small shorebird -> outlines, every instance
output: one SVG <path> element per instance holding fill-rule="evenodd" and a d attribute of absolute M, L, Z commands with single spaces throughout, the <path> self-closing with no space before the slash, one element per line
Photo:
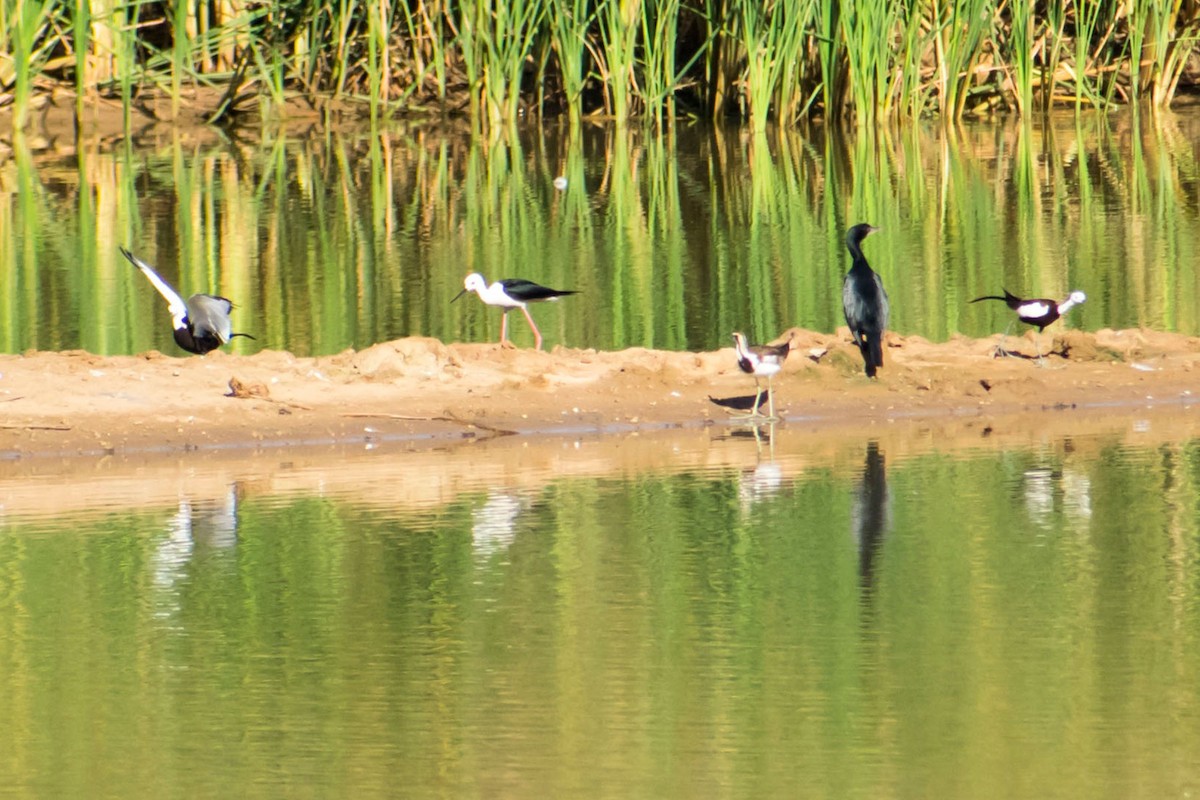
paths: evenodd
<path fill-rule="evenodd" d="M 743 372 L 755 376 L 756 394 L 752 412 L 739 418 L 756 419 L 762 416 L 759 410 L 762 391 L 759 378 L 766 377 L 768 381 L 767 391 L 769 406 L 769 415 L 764 420 L 769 421 L 777 420 L 773 399 L 772 377 L 780 371 L 790 352 L 791 336 L 780 345 L 748 345 L 746 336 L 740 332 L 733 332 L 732 336 L 734 340 L 738 366 Z"/>
<path fill-rule="evenodd" d="M 876 370 L 883 365 L 882 338 L 888 323 L 889 311 L 888 297 L 879 275 L 872 270 L 862 252 L 861 243 L 868 235 L 880 229 L 866 223 L 862 223 L 852 227 L 847 234 L 846 244 L 852 256 L 852 265 L 843 282 L 843 311 L 855 344 L 859 347 L 864 360 L 865 374 L 869 377 L 875 377 Z"/>
<path fill-rule="evenodd" d="M 578 293 L 572 290 L 560 290 L 552 289 L 524 279 L 504 279 L 488 285 L 483 276 L 478 273 L 471 273 L 464 279 L 464 287 L 452 301 L 456 301 L 465 293 L 474 291 L 485 304 L 502 307 L 503 311 L 500 346 L 514 346 L 507 340 L 507 314 L 514 308 L 520 308 L 527 320 L 535 336 L 535 349 L 541 350 L 542 337 L 527 308 L 528 302 L 555 301 L 560 297 Z"/>
<path fill-rule="evenodd" d="M 1086 301 L 1086 295 L 1081 291 L 1073 291 L 1066 300 L 1060 303 L 1053 300 L 1041 298 L 1033 299 L 1022 299 L 1004 289 L 1004 296 L 985 296 L 972 299 L 970 304 L 986 300 L 999 300 L 1005 302 L 1010 309 L 1016 312 L 1018 321 L 1038 327 L 1038 336 L 1035 340 L 1038 360 L 1042 360 L 1040 349 L 1040 336 L 1046 327 L 1054 322 L 1073 307 Z M 997 347 L 997 355 L 1009 355 L 1003 346 L 1003 338 L 1001 345 Z"/>
<path fill-rule="evenodd" d="M 227 343 L 233 338 L 239 336 L 254 339 L 251 335 L 243 333 L 233 333 L 229 315 L 233 305 L 227 298 L 205 294 L 194 294 L 186 300 L 151 266 L 121 246 L 119 251 L 148 278 L 168 304 L 174 328 L 174 339 L 178 346 L 188 352 L 203 355 Z"/>

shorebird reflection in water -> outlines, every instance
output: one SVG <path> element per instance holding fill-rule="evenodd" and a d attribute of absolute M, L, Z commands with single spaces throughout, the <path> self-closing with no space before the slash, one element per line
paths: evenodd
<path fill-rule="evenodd" d="M 468 292 L 475 292 L 485 304 L 502 307 L 503 312 L 500 342 L 502 347 L 514 347 L 507 339 L 507 325 L 508 313 L 514 308 L 520 308 L 535 336 L 535 349 L 541 350 L 543 338 L 527 308 L 527 304 L 533 302 L 556 301 L 561 297 L 578 293 L 572 290 L 560 290 L 552 289 L 524 279 L 506 279 L 495 282 L 489 285 L 480 273 L 471 273 L 464 279 L 464 288 L 452 299 L 452 303 Z"/>
<path fill-rule="evenodd" d="M 227 298 L 205 294 L 194 294 L 186 299 L 149 264 L 134 255 L 123 247 L 119 250 L 138 270 L 142 272 L 167 302 L 172 318 L 174 340 L 180 348 L 191 353 L 203 355 L 227 343 L 233 338 L 239 336 L 254 339 L 249 334 L 233 332 L 230 317 L 233 304 Z"/>
<path fill-rule="evenodd" d="M 765 425 L 756 425 L 750 428 L 755 441 L 757 452 L 756 466 L 751 470 L 744 470 L 739 477 L 737 491 L 740 507 L 743 514 L 747 513 L 756 505 L 778 494 L 783 485 L 783 474 L 781 466 L 775 459 L 775 426 L 773 422 Z M 765 459 L 762 438 L 766 436 L 768 449 Z M 732 435 L 739 437 L 745 436 L 747 432 L 739 432 Z"/>
<path fill-rule="evenodd" d="M 861 351 L 866 377 L 875 377 L 877 369 L 883 365 L 883 336 L 889 320 L 889 301 L 880 276 L 871 269 L 861 249 L 862 242 L 868 236 L 879 229 L 867 223 L 861 223 L 848 230 L 846 245 L 852 256 L 852 265 L 843 282 L 843 309 L 845 318 L 855 344 Z"/>
<path fill-rule="evenodd" d="M 1083 291 L 1072 291 L 1067 299 L 1061 302 L 1043 298 L 1023 299 L 1004 289 L 1004 296 L 984 296 L 973 299 L 969 303 L 975 303 L 986 300 L 996 300 L 1004 302 L 1016 314 L 1018 321 L 1037 327 L 1039 332 L 1035 338 L 1038 362 L 1042 363 L 1042 354 L 1040 348 L 1040 337 L 1045 328 L 1057 320 L 1075 306 L 1084 303 L 1087 298 Z M 1009 355 L 1008 351 L 1004 348 L 1004 341 L 1008 332 L 1007 328 L 995 352 L 996 358 Z"/>
<path fill-rule="evenodd" d="M 512 493 L 496 490 L 491 490 L 484 504 L 472 511 L 472 546 L 478 560 L 485 560 L 495 554 L 506 550 L 515 539 L 517 520 L 521 513 L 526 510 L 529 504 L 525 498 Z"/>
<path fill-rule="evenodd" d="M 740 332 L 733 332 L 738 367 L 744 372 L 755 376 L 756 394 L 752 410 L 747 414 L 737 417 L 749 420 L 762 419 L 766 421 L 777 421 L 774 404 L 772 379 L 774 375 L 780 372 L 789 354 L 794 333 L 790 335 L 786 341 L 777 345 L 749 345 L 746 336 Z M 762 393 L 762 389 L 759 381 L 759 377 L 766 377 L 768 381 L 767 394 L 770 414 L 764 418 L 759 411 Z"/>

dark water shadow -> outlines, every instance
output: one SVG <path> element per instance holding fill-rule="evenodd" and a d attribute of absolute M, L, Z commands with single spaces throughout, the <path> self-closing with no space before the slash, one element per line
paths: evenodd
<path fill-rule="evenodd" d="M 749 411 L 754 408 L 755 395 L 736 396 L 725 398 L 717 398 L 710 395 L 708 398 L 713 404 L 726 409 L 741 411 Z M 767 401 L 766 394 L 764 391 L 761 405 L 765 405 Z"/>

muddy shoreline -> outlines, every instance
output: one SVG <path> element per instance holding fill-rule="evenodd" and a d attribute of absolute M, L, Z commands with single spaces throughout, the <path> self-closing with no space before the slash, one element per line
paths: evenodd
<path fill-rule="evenodd" d="M 753 380 L 737 369 L 731 348 L 701 354 L 635 349 L 611 352 L 557 348 L 550 352 L 502 349 L 493 344 L 447 344 L 428 338 L 406 338 L 336 355 L 308 358 L 272 350 L 245 356 L 216 352 L 204 357 L 178 357 L 151 352 L 135 356 L 100 356 L 84 352 L 39 352 L 0 356 L 0 460 L 8 461 L 254 450 L 392 443 L 436 447 L 466 439 L 590 436 L 731 426 L 730 411 L 753 398 Z M 1041 367 L 1027 356 L 1035 353 L 1033 335 L 1007 341 L 1018 357 L 992 358 L 998 337 L 931 343 L 918 337 L 890 336 L 880 379 L 867 380 L 845 330 L 830 335 L 795 329 L 791 357 L 775 383 L 782 428 L 822 427 L 856 433 L 869 426 L 923 424 L 933 421 L 1056 414 L 1065 432 L 1081 414 L 1126 416 L 1149 407 L 1171 408 L 1186 416 L 1199 396 L 1200 338 L 1143 330 L 1058 333 L 1041 341 L 1050 354 Z"/>

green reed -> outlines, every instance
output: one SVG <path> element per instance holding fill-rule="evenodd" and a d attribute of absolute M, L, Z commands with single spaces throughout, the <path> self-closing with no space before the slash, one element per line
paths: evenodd
<path fill-rule="evenodd" d="M 781 121 L 790 122 L 804 104 L 804 46 L 816 24 L 816 3 L 812 0 L 777 0 L 766 4 L 748 1 L 738 3 L 737 32 L 746 63 L 744 76 L 746 113 L 751 129 L 756 132 L 764 130 L 771 110 L 776 111 Z"/>
<path fill-rule="evenodd" d="M 624 124 L 633 113 L 636 55 L 640 22 L 643 4 L 653 0 L 602 0 L 598 13 L 601 46 L 598 52 L 596 68 L 604 88 L 605 106 L 610 116 L 619 124 Z"/>
<path fill-rule="evenodd" d="M 900 5 L 889 0 L 867 0 L 843 7 L 841 18 L 841 34 L 846 43 L 845 51 L 849 67 L 848 72 L 854 114 L 859 124 L 872 125 L 879 119 L 888 117 L 895 106 L 897 70 L 891 41 L 900 29 Z"/>
<path fill-rule="evenodd" d="M 58 43 L 54 29 L 60 22 L 57 16 L 57 4 L 52 0 L 13 0 L 5 5 L 4 14 L 0 21 L 0 41 L 11 54 L 11 58 L 0 60 L 0 83 L 7 84 L 11 81 L 13 89 L 13 127 L 19 130 L 25 126 L 32 102 L 33 83 Z"/>
<path fill-rule="evenodd" d="M 1005 58 L 1013 85 L 1012 99 L 1019 114 L 1027 116 L 1033 109 L 1032 95 L 1035 70 L 1034 56 L 1035 36 L 1034 0 L 1009 0 L 1008 5 L 1011 17 L 1011 26 L 1005 53 Z"/>
<path fill-rule="evenodd" d="M 664 119 L 675 116 L 675 88 L 681 78 L 678 73 L 675 48 L 657 45 L 657 43 L 676 41 L 678 37 L 679 19 L 682 6 L 679 0 L 661 0 L 647 5 L 646 13 L 641 15 L 641 73 L 640 94 L 649 113 L 661 125 Z"/>
<path fill-rule="evenodd" d="M 587 50 L 587 33 L 592 23 L 592 15 L 587 0 L 548 0 L 546 17 L 549 28 L 549 43 L 554 54 L 569 119 L 573 126 L 579 124 L 582 114 L 583 94 L 586 76 Z"/>
<path fill-rule="evenodd" d="M 942 108 L 947 117 L 954 119 L 961 118 L 970 97 L 974 74 L 994 11 L 993 0 L 931 0 L 932 34 L 937 72 L 936 84 L 942 99 Z"/>
<path fill-rule="evenodd" d="M 515 122 L 519 115 L 525 58 L 531 51 L 546 12 L 546 5 L 540 0 L 519 0 L 513 3 L 502 0 L 464 0 L 460 2 L 459 45 L 463 52 L 472 93 L 472 107 L 478 109 L 479 119 L 492 128 Z"/>
<path fill-rule="evenodd" d="M 99 0 L 61 4 L 50 0 L 2 0 L 0 34 L 13 58 L 0 61 L 0 79 L 14 88 L 14 122 L 23 124 L 30 110 L 35 81 L 58 80 L 73 87 L 81 114 L 85 98 L 117 86 L 128 104 L 135 84 L 158 87 L 179 114 L 190 83 L 228 86 L 228 95 L 210 113 L 221 120 L 249 90 L 268 115 L 300 94 L 317 106 L 330 97 L 355 98 L 374 117 L 400 110 L 413 114 L 460 109 L 489 129 L 515 123 L 527 109 L 562 109 L 574 123 L 600 110 L 621 121 L 639 114 L 660 121 L 682 114 L 718 119 L 735 110 L 757 131 L 769 120 L 852 119 L 862 122 L 935 113 L 949 119 L 1000 108 L 1030 115 L 1051 107 L 1056 85 L 1073 84 L 1076 105 L 1110 106 L 1144 99 L 1156 109 L 1170 105 L 1180 89 L 1197 83 L 1186 67 L 1195 51 L 1200 21 L 1178 0 L 1136 0 L 1118 8 L 1101 0 L 1004 0 L 871 0 L 850 4 L 824 0 L 706 0 L 699 5 L 672 0 L 419 0 L 397 4 L 341 0 L 280 0 L 248 6 L 228 0 L 198 6 L 150 0 Z"/>
<path fill-rule="evenodd" d="M 1110 40 L 1112 28 L 1106 24 L 1105 8 L 1110 5 L 1098 0 L 1073 0 L 1073 17 L 1075 32 L 1073 39 L 1073 62 L 1072 67 L 1075 90 L 1075 104 L 1077 111 L 1081 108 L 1085 97 L 1093 106 L 1102 106 L 1102 92 L 1100 81 L 1092 78 L 1093 65 Z"/>
<path fill-rule="evenodd" d="M 1146 81 L 1149 85 L 1151 106 L 1158 108 L 1169 105 L 1177 90 L 1178 84 L 1197 45 L 1197 40 L 1200 33 L 1200 21 L 1194 12 L 1189 13 L 1186 22 L 1180 23 L 1181 3 L 1164 0 L 1141 0 L 1133 5 L 1142 10 L 1146 17 L 1147 34 L 1143 42 L 1143 60 L 1151 66 L 1151 72 Z"/>

